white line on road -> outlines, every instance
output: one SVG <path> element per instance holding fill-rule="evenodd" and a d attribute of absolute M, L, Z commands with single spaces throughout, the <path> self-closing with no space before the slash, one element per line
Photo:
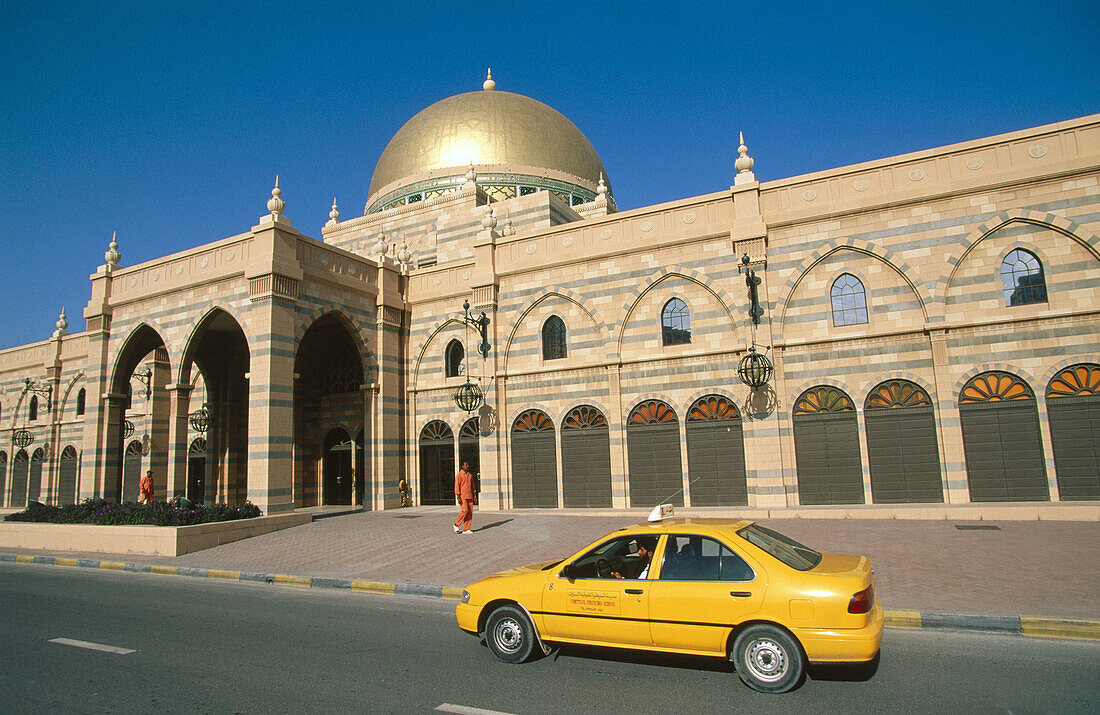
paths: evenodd
<path fill-rule="evenodd" d="M 118 654 L 122 655 L 136 652 L 135 650 L 102 644 L 64 638 L 53 638 L 49 642 L 100 651 Z"/>
<path fill-rule="evenodd" d="M 509 715 L 511 714 L 498 711 L 464 706 L 447 703 L 443 703 L 434 709 L 440 712 L 457 713 L 463 715 Z"/>

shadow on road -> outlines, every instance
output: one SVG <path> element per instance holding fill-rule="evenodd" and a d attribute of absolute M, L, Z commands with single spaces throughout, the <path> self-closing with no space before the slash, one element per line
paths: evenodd
<path fill-rule="evenodd" d="M 490 523 L 479 527 L 472 531 L 478 532 L 504 525 L 514 520 L 512 519 L 506 519 L 499 521 Z"/>
<path fill-rule="evenodd" d="M 560 657 L 564 657 L 650 665 L 660 667 L 731 673 L 735 672 L 732 663 L 726 659 L 675 654 L 573 645 L 561 645 L 555 649 L 551 656 L 556 660 Z"/>
<path fill-rule="evenodd" d="M 811 679 L 821 681 L 835 681 L 862 682 L 872 679 L 879 667 L 881 654 L 879 652 L 872 660 L 865 663 L 825 663 L 807 666 L 807 674 Z"/>

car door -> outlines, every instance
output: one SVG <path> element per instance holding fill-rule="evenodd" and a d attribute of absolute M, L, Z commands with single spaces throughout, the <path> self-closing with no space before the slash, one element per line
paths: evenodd
<path fill-rule="evenodd" d="M 710 537 L 686 534 L 666 537 L 659 570 L 649 587 L 649 614 L 654 645 L 670 650 L 717 655 L 725 655 L 727 637 L 732 625 L 760 610 L 767 585 L 766 574 L 758 562 L 743 554 L 737 553 L 726 544 Z"/>
<path fill-rule="evenodd" d="M 545 639 L 604 645 L 633 646 L 650 646 L 651 642 L 648 618 L 648 592 L 651 581 L 644 577 L 618 578 L 610 574 L 617 568 L 630 563 L 637 550 L 636 536 L 623 536 L 603 542 L 569 564 L 547 580 L 543 595 L 543 635 Z M 625 574 L 638 576 L 636 567 Z M 570 578 L 562 573 L 570 570 Z"/>

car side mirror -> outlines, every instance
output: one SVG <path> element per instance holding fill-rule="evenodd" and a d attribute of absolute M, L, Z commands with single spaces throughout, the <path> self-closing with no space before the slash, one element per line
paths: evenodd
<path fill-rule="evenodd" d="M 571 580 L 575 578 L 575 569 L 573 564 L 568 564 L 563 567 L 561 571 L 561 575 L 566 578 Z"/>

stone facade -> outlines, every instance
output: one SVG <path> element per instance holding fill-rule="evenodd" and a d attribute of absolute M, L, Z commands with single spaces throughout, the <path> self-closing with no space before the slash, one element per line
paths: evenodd
<path fill-rule="evenodd" d="M 301 235 L 277 208 L 248 232 L 130 268 L 107 263 L 92 274 L 86 331 L 0 352 L 0 418 L 4 505 L 128 495 L 125 448 L 136 441 L 142 470 L 153 468 L 161 494 L 190 493 L 188 451 L 201 436 L 205 441 L 203 500 L 255 502 L 267 513 L 348 500 L 374 509 L 398 506 L 403 479 L 417 502 L 445 499 L 468 414 L 457 408 L 452 394 L 469 379 L 484 391 L 476 441 L 482 508 L 566 507 L 586 482 L 609 481 L 607 508 L 651 507 L 668 486 L 668 498 L 688 506 L 782 507 L 810 503 L 944 502 L 1094 499 L 1088 483 L 1063 496 L 1067 475 L 1083 459 L 1099 463 L 1100 429 L 1085 428 L 1086 447 L 1067 458 L 1049 407 L 1055 397 L 1079 404 L 1074 420 L 1100 424 L 1100 320 L 1100 115 L 780 181 L 758 183 L 744 151 L 731 189 L 619 213 L 607 192 L 577 206 L 546 190 L 495 201 L 473 181 L 452 192 L 325 225 L 319 240 Z M 989 424 L 1033 438 L 1040 484 L 1011 472 L 991 477 L 976 466 L 1013 462 L 1014 437 L 991 447 L 980 440 Z M 1004 288 L 1003 268 L 1020 249 L 1040 263 L 1045 294 L 1018 299 Z M 890 415 L 901 447 L 883 458 L 884 417 L 875 400 L 890 385 L 919 396 Z M 739 380 L 738 365 L 752 345 L 774 363 L 773 379 L 757 390 Z M 968 389 L 991 374 L 1024 388 L 969 406 Z M 477 333 L 462 321 L 464 301 L 489 317 L 489 355 L 476 354 Z M 553 315 L 565 324 L 564 357 L 548 356 L 544 327 Z M 673 298 L 687 306 L 688 322 L 671 341 L 661 326 Z M 32 421 L 26 379 L 52 390 L 52 404 Z M 920 453 L 919 473 L 940 475 L 905 495 L 907 455 Z M 1051 386 L 1071 366 L 1087 385 L 1064 397 Z M 759 278 L 760 325 L 749 318 L 748 270 Z M 448 377 L 447 349 L 454 340 L 464 349 L 463 368 Z M 215 425 L 200 434 L 188 419 L 207 403 Z M 579 407 L 598 422 L 570 432 Z M 718 498 L 727 470 L 742 486 Z M 149 368 L 151 394 L 133 377 Z M 65 476 L 76 454 L 75 492 Z M 839 400 L 818 410 L 815 394 Z M 852 304 L 832 295 L 846 284 Z M 328 379 L 346 367 L 351 382 Z M 998 402 L 1017 410 L 1009 423 Z"/>

